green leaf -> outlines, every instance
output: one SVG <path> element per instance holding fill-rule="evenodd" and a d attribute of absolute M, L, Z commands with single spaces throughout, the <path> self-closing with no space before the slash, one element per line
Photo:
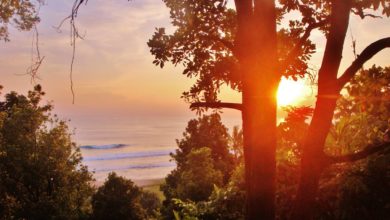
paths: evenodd
<path fill-rule="evenodd" d="M 179 213 L 177 211 L 173 210 L 173 215 L 174 213 L 175 220 L 181 220 Z"/>

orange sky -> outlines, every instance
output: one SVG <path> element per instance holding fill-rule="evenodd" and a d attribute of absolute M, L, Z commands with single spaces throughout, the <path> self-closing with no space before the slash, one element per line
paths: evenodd
<path fill-rule="evenodd" d="M 76 103 L 72 105 L 72 99 L 69 87 L 69 71 L 71 55 L 67 25 L 65 24 L 62 33 L 57 33 L 53 26 L 58 25 L 62 18 L 68 15 L 72 4 L 72 0 L 49 0 L 46 6 L 42 7 L 40 15 L 42 21 L 39 25 L 41 55 L 46 57 L 40 70 L 38 83 L 42 84 L 49 100 L 54 100 L 55 110 L 63 117 L 69 118 L 111 116 L 127 114 L 136 117 L 160 117 L 176 115 L 190 116 L 195 115 L 188 110 L 188 106 L 180 97 L 182 92 L 189 88 L 193 81 L 181 75 L 181 69 L 168 66 L 163 69 L 155 67 L 152 63 L 153 58 L 150 54 L 146 43 L 152 34 L 155 27 L 169 27 L 169 11 L 160 0 L 139 0 L 130 2 L 123 0 L 112 1 L 96 0 L 89 1 L 87 6 L 81 8 L 78 24 L 80 33 L 85 33 L 85 40 L 78 41 L 74 71 L 74 78 L 76 97 Z M 32 87 L 29 77 L 15 75 L 24 73 L 31 59 L 31 47 L 32 33 L 12 30 L 10 37 L 12 42 L 0 43 L 1 50 L 0 57 L 1 79 L 0 83 L 5 87 L 5 91 L 14 90 L 24 92 Z M 357 48 L 358 52 L 371 42 L 380 38 L 390 36 L 389 19 L 376 19 L 368 18 L 362 22 L 357 16 L 352 16 L 350 30 L 357 41 Z M 322 54 L 324 38 L 319 32 L 315 32 L 311 39 L 319 43 L 318 53 L 312 59 L 311 66 L 315 69 L 319 68 Z M 353 56 L 349 31 L 345 47 L 342 71 L 352 60 Z M 390 50 L 386 50 L 377 55 L 369 64 L 390 65 Z M 227 91 L 223 97 L 229 101 L 239 101 L 239 95 Z M 232 115 L 239 115 L 228 112 Z"/>

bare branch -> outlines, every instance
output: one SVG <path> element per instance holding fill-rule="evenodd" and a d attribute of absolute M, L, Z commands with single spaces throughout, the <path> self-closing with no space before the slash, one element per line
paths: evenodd
<path fill-rule="evenodd" d="M 76 45 L 77 39 L 83 39 L 83 38 L 79 33 L 76 25 L 75 20 L 77 17 L 79 10 L 80 6 L 84 3 L 85 4 L 87 4 L 88 0 L 75 0 L 72 7 L 71 14 L 63 19 L 60 23 L 56 28 L 58 32 L 60 32 L 62 27 L 65 22 L 65 21 L 69 20 L 70 28 L 70 42 L 72 49 L 72 54 L 70 66 L 70 71 L 69 75 L 70 81 L 70 88 L 72 95 L 72 102 L 74 105 L 75 101 L 75 96 L 73 78 L 73 70 L 75 58 L 76 49 Z"/>
<path fill-rule="evenodd" d="M 340 76 L 337 82 L 340 90 L 353 78 L 358 70 L 362 68 L 363 64 L 369 60 L 375 55 L 382 50 L 388 47 L 390 47 L 390 37 L 386 38 L 383 38 L 371 44 L 363 50 L 361 54 L 360 54 L 346 70 L 341 77 Z"/>
<path fill-rule="evenodd" d="M 386 142 L 376 145 L 371 145 L 367 146 L 364 150 L 361 151 L 356 153 L 339 156 L 327 156 L 327 159 L 330 164 L 348 162 L 352 162 L 366 158 L 371 155 L 379 152 L 384 151 L 385 152 L 390 150 L 390 142 Z"/>
<path fill-rule="evenodd" d="M 31 45 L 31 65 L 26 69 L 26 73 L 24 74 L 16 74 L 19 75 L 28 75 L 32 78 L 30 80 L 32 84 L 35 84 L 35 79 L 39 79 L 38 72 L 43 62 L 45 57 L 41 56 L 39 44 L 40 44 L 39 39 L 39 33 L 36 22 L 33 26 L 33 33 Z M 39 5 L 38 4 L 37 15 L 38 17 L 41 9 L 41 8 L 45 3 L 45 1 L 38 1 Z"/>
<path fill-rule="evenodd" d="M 26 73 L 26 74 L 31 76 L 31 83 L 35 83 L 35 79 L 39 79 L 38 74 L 39 69 L 44 59 L 44 55 L 42 58 L 41 56 L 39 46 L 39 34 L 38 29 L 36 25 L 34 25 L 34 32 L 32 42 L 32 52 L 31 65 L 27 68 Z"/>
<path fill-rule="evenodd" d="M 353 52 L 355 59 L 357 58 L 356 45 L 356 40 L 353 35 L 352 29 L 350 26 L 350 33 L 352 45 L 351 44 Z"/>
<path fill-rule="evenodd" d="M 192 103 L 190 106 L 191 109 L 198 108 L 229 108 L 238 110 L 242 111 L 242 104 L 238 103 L 234 103 L 216 102 L 194 102 L 196 103 Z"/>
<path fill-rule="evenodd" d="M 354 14 L 359 16 L 362 19 L 366 18 L 364 17 L 379 18 L 383 18 L 380 16 L 368 13 L 364 13 L 362 9 L 361 8 L 359 9 L 352 9 L 352 13 L 354 13 Z"/>

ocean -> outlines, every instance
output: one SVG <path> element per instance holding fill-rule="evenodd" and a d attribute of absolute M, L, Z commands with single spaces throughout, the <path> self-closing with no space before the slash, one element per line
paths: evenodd
<path fill-rule="evenodd" d="M 120 175 L 133 180 L 134 182 L 145 180 L 164 178 L 169 172 L 175 168 L 176 164 L 171 160 L 170 153 L 175 151 L 177 147 L 175 139 L 181 139 L 187 123 L 192 117 L 142 117 L 138 118 L 134 117 L 92 117 L 73 118 L 69 126 L 75 128 L 73 139 L 80 148 L 83 159 L 83 164 L 87 165 L 90 171 L 94 172 L 94 177 L 98 184 L 102 183 L 110 172 L 115 172 Z M 228 127 L 230 132 L 233 126 L 239 125 L 240 121 L 239 117 L 232 117 L 226 118 L 222 117 L 224 124 Z"/>

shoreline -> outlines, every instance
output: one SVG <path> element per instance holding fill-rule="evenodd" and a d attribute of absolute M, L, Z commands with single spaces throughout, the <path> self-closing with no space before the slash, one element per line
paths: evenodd
<path fill-rule="evenodd" d="M 163 183 L 165 178 L 153 178 L 151 179 L 142 179 L 132 180 L 137 186 L 142 187 L 148 187 L 162 184 Z"/>
<path fill-rule="evenodd" d="M 165 178 L 151 178 L 149 179 L 129 179 L 132 181 L 138 186 L 144 188 L 146 188 L 159 185 L 163 183 Z M 93 183 L 94 186 L 97 187 L 101 187 L 99 186 L 103 185 L 104 181 L 98 181 L 96 179 Z"/>

